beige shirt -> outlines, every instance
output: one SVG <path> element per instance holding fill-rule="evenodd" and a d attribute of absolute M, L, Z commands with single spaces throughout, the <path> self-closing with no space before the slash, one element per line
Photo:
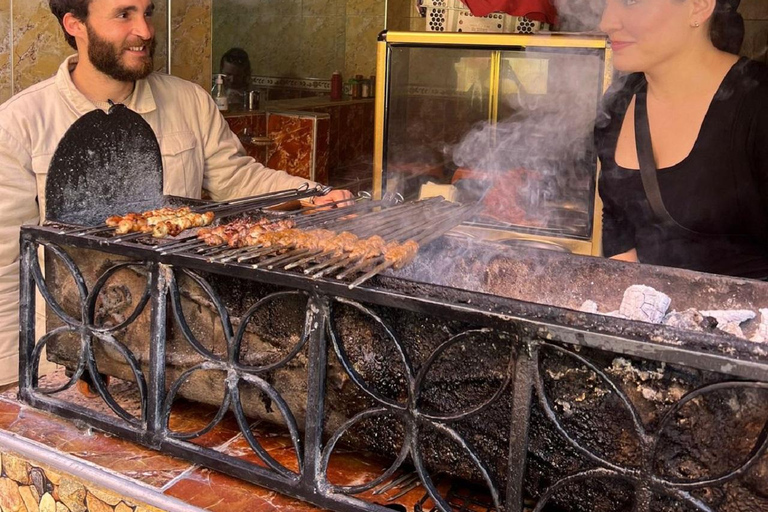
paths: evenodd
<path fill-rule="evenodd" d="M 82 115 L 96 109 L 95 105 L 77 90 L 70 76 L 78 57 L 73 55 L 62 64 L 55 77 L 24 90 L 0 106 L 0 385 L 16 380 L 18 368 L 19 248 L 19 227 L 24 224 L 37 225 L 45 213 L 44 192 L 48 167 L 58 143 L 71 125 Z M 172 76 L 154 73 L 139 82 L 125 104 L 144 118 L 155 132 L 160 146 L 164 171 L 164 194 L 199 198 L 203 188 L 209 191 L 214 201 L 297 187 L 307 181 L 265 167 L 246 155 L 238 138 L 233 134 L 208 93 L 199 86 Z"/>

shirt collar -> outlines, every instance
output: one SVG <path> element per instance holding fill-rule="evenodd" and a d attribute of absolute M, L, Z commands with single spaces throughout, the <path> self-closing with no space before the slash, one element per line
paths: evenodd
<path fill-rule="evenodd" d="M 71 107 L 79 116 L 98 108 L 93 103 L 78 90 L 71 78 L 71 73 L 78 61 L 78 55 L 72 55 L 66 59 L 60 66 L 55 79 L 58 90 Z M 149 84 L 146 79 L 136 80 L 134 91 L 128 99 L 127 107 L 139 114 L 145 114 L 156 110 L 156 104 Z"/>

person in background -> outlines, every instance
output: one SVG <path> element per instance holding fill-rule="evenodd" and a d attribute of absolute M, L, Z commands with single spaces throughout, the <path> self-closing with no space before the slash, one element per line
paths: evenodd
<path fill-rule="evenodd" d="M 737 10 L 740 0 L 607 0 L 600 27 L 611 38 L 614 68 L 628 74 L 609 90 L 596 124 L 596 143 L 602 165 L 599 190 L 603 203 L 603 243 L 605 257 L 749 278 L 768 278 L 768 66 L 738 56 L 744 36 L 744 22 Z"/>
<path fill-rule="evenodd" d="M 154 6 L 152 0 L 49 0 L 50 9 L 62 26 L 66 40 L 78 53 L 65 60 L 54 77 L 22 91 L 0 106 L 0 199 L 3 215 L 0 219 L 0 385 L 16 381 L 18 368 L 19 229 L 22 224 L 38 224 L 44 217 L 44 192 L 48 167 L 58 143 L 71 125 L 81 116 L 98 108 L 108 110 L 109 102 L 122 103 L 142 116 L 157 136 L 162 156 L 164 194 L 196 198 L 206 189 L 214 201 L 299 187 L 308 181 L 266 167 L 247 156 L 237 137 L 232 133 L 207 91 L 196 85 L 175 77 L 153 72 L 153 55 L 156 43 L 152 21 Z M 337 190 L 315 200 L 317 205 L 352 198 L 348 191 Z"/>
<path fill-rule="evenodd" d="M 220 60 L 220 73 L 225 75 L 224 80 L 225 85 L 228 89 L 228 101 L 230 106 L 235 105 L 240 106 L 244 105 L 245 98 L 249 92 L 251 76 L 251 66 L 248 54 L 246 51 L 240 48 L 232 48 L 223 54 Z"/>

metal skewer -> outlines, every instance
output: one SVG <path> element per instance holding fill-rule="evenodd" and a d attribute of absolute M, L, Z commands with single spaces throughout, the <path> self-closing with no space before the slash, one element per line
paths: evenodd
<path fill-rule="evenodd" d="M 470 205 L 472 206 L 462 207 L 463 211 L 458 212 L 455 217 L 452 217 L 433 227 L 429 232 L 425 232 L 422 236 L 414 238 L 414 241 L 422 247 L 427 245 L 444 234 L 453 227 L 476 213 L 480 207 L 479 205 Z M 349 289 L 353 289 L 379 273 L 380 273 L 398 263 L 394 260 L 387 260 L 386 257 L 381 257 L 382 262 L 347 286 Z"/>

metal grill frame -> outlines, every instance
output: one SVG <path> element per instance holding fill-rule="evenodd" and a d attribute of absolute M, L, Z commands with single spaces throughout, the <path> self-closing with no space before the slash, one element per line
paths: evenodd
<path fill-rule="evenodd" d="M 543 494 L 534 511 L 542 510 L 554 493 L 565 486 L 591 479 L 620 479 L 635 489 L 635 512 L 649 511 L 653 497 L 672 497 L 702 511 L 712 510 L 690 493 L 700 488 L 721 486 L 747 473 L 768 451 L 768 420 L 750 455 L 739 467 L 719 476 L 696 482 L 677 482 L 655 475 L 652 462 L 660 432 L 646 432 L 641 422 L 635 421 L 636 435 L 642 440 L 643 462 L 641 469 L 620 467 L 588 449 L 568 434 L 544 389 L 539 357 L 546 351 L 556 351 L 595 372 L 621 400 L 636 421 L 638 417 L 633 405 L 607 374 L 577 352 L 579 347 L 589 347 L 622 356 L 689 367 L 722 374 L 723 380 L 691 392 L 673 407 L 667 418 L 691 399 L 725 388 L 768 389 L 768 362 L 654 342 L 649 331 L 645 338 L 601 333 L 536 318 L 550 318 L 545 312 L 552 308 L 466 291 L 467 303 L 455 303 L 372 287 L 350 288 L 334 279 L 313 281 L 295 273 L 216 264 L 183 255 L 162 255 L 150 249 L 113 244 L 86 237 L 71 237 L 44 227 L 23 227 L 21 236 L 20 321 L 20 398 L 32 406 L 83 423 L 117 436 L 323 507 L 340 511 L 384 512 L 390 509 L 358 499 L 354 495 L 387 480 L 409 454 L 422 483 L 439 510 L 450 511 L 450 504 L 440 496 L 421 458 L 418 434 L 421 427 L 435 428 L 463 447 L 487 481 L 498 510 L 522 512 L 531 409 L 535 399 L 560 435 L 596 467 L 559 480 Z M 260 453 L 257 440 L 247 440 L 269 467 L 264 468 L 191 443 L 166 427 L 176 387 L 165 393 L 166 320 L 173 316 L 179 322 L 177 272 L 193 275 L 196 270 L 285 287 L 308 298 L 304 336 L 298 347 L 281 364 L 285 364 L 305 345 L 308 349 L 310 365 L 307 374 L 307 413 L 302 432 L 274 389 L 258 376 L 267 369 L 243 368 L 237 361 L 237 333 L 228 333 L 229 356 L 205 365 L 226 371 L 229 389 L 235 391 L 241 378 L 267 392 L 284 414 L 299 461 L 300 473 L 294 473 Z M 408 368 L 409 400 L 405 404 L 393 403 L 371 391 L 354 369 L 333 331 L 333 307 L 339 302 L 356 308 L 385 328 L 400 355 L 404 349 L 396 334 L 365 305 L 380 306 L 465 322 L 509 340 L 510 360 L 517 361 L 503 386 L 487 402 L 441 419 L 418 410 L 416 398 L 431 360 L 471 331 L 467 331 L 443 343 L 416 375 Z M 81 372 L 90 371 L 97 392 L 109 403 L 111 397 L 98 376 L 89 341 L 93 335 L 102 339 L 136 319 L 144 308 L 150 308 L 151 320 L 149 372 L 145 375 L 128 353 L 142 397 L 142 418 L 134 418 L 113 408 L 119 417 L 108 416 L 55 398 L 38 389 L 37 364 L 44 341 L 35 338 L 35 289 L 40 289 L 49 305 L 82 340 Z M 378 414 L 393 414 L 405 424 L 406 443 L 396 463 L 373 483 L 355 488 L 337 487 L 328 482 L 325 471 L 334 446 L 347 426 Z M 137 311 L 122 324 L 110 329 L 95 329 L 89 310 L 99 292 L 98 284 L 89 292 L 75 264 L 59 247 L 91 249 L 135 259 L 130 265 L 145 267 L 149 273 L 146 292 Z M 512 405 L 505 500 L 471 445 L 451 428 L 452 421 L 483 413 L 501 393 L 512 393 Z M 324 444 L 322 439 L 327 359 L 333 349 L 351 379 L 378 404 L 377 408 L 360 413 Z M 38 253 L 40 245 L 57 252 L 76 279 L 83 295 L 82 322 L 62 317 L 63 312 L 46 294 Z M 248 428 L 237 396 L 231 400 L 242 431 Z M 228 314 L 222 303 L 214 301 L 223 319 Z M 694 332 L 691 337 L 707 337 Z"/>

